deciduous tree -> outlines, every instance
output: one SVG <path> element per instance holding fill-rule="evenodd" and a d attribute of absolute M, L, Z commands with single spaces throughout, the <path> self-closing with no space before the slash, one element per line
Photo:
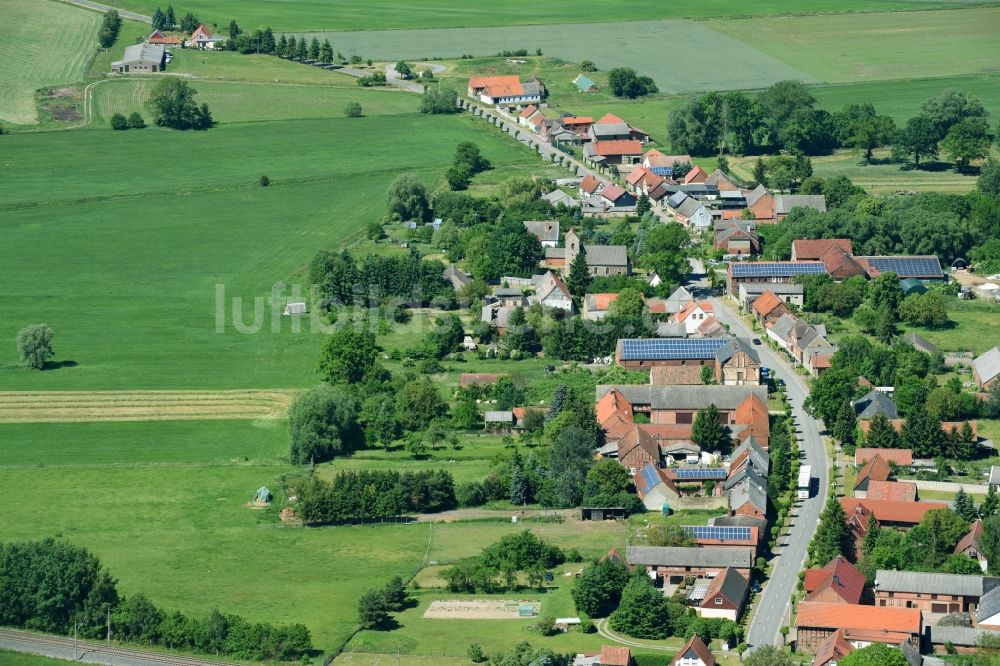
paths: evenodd
<path fill-rule="evenodd" d="M 18 332 L 16 341 L 19 354 L 23 363 L 29 367 L 36 369 L 43 369 L 47 361 L 53 356 L 52 341 L 54 334 L 51 328 L 44 324 L 26 326 Z"/>

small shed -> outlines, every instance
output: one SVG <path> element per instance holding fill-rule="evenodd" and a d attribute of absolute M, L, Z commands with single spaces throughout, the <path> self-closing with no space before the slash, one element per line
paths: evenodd
<path fill-rule="evenodd" d="M 922 294 L 927 292 L 927 287 L 919 279 L 913 278 L 907 278 L 900 281 L 900 287 L 905 297 L 914 294 Z"/>
<path fill-rule="evenodd" d="M 286 304 L 283 313 L 285 316 L 305 314 L 307 310 L 305 302 L 291 302 Z"/>
<path fill-rule="evenodd" d="M 623 507 L 581 507 L 581 520 L 606 520 L 608 519 L 621 520 L 628 518 L 629 513 L 627 509 Z"/>
<path fill-rule="evenodd" d="M 598 86 L 588 77 L 582 74 L 580 74 L 573 82 L 576 87 L 582 92 L 593 92 L 598 90 Z"/>

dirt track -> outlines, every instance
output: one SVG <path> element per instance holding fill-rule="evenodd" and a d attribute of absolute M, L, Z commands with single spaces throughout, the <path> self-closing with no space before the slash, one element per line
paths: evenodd
<path fill-rule="evenodd" d="M 284 417 L 295 391 L 286 389 L 272 390 L 182 391 L 0 392 L 0 423 L 63 422 L 222 419 L 275 419 Z"/>

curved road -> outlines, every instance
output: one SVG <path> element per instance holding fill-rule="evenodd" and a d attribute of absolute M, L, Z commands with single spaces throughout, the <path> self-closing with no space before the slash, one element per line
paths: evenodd
<path fill-rule="evenodd" d="M 782 645 L 779 629 L 787 623 L 790 600 L 798 580 L 798 572 L 804 567 L 808 545 L 815 531 L 829 491 L 829 462 L 821 433 L 824 428 L 822 422 L 810 417 L 802 408 L 809 391 L 806 379 L 795 370 L 788 360 L 765 344 L 756 347 L 763 366 L 771 368 L 774 374 L 784 381 L 795 424 L 802 463 L 812 466 L 814 495 L 808 499 L 798 501 L 792 510 L 792 522 L 789 534 L 776 545 L 771 576 L 757 600 L 756 610 L 745 639 L 749 645 L 756 646 L 767 644 Z M 750 330 L 739 317 L 734 306 L 713 297 L 714 314 L 722 324 L 728 324 L 733 334 L 750 339 L 764 335 Z M 708 285 L 703 277 L 696 286 L 704 288 Z"/>

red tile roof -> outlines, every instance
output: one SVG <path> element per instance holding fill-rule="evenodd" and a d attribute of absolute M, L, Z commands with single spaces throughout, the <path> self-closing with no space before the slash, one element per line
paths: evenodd
<path fill-rule="evenodd" d="M 797 627 L 854 630 L 898 633 L 918 636 L 921 632 L 921 610 L 894 607 L 862 606 L 851 604 L 823 603 L 805 601 L 799 604 L 796 621 Z"/>
<path fill-rule="evenodd" d="M 766 316 L 777 307 L 784 303 L 770 290 L 766 290 L 754 301 L 751 308 L 761 316 Z"/>
<path fill-rule="evenodd" d="M 708 176 L 708 174 L 699 166 L 695 165 L 685 176 L 683 180 L 684 184 L 699 183 L 703 183 Z"/>
<path fill-rule="evenodd" d="M 596 124 L 620 124 L 627 122 L 623 119 L 610 113 L 609 113 L 604 116 L 598 120 Z"/>
<path fill-rule="evenodd" d="M 767 404 L 755 395 L 750 394 L 739 404 L 734 412 L 733 418 L 735 423 L 747 426 L 740 436 L 748 433 L 753 435 L 766 447 L 769 440 L 769 417 Z"/>
<path fill-rule="evenodd" d="M 600 664 L 603 666 L 629 666 L 631 659 L 630 651 L 628 647 L 612 646 L 602 646 L 600 657 Z"/>
<path fill-rule="evenodd" d="M 586 194 L 592 194 L 601 184 L 598 178 L 591 174 L 589 174 L 583 178 L 580 183 L 580 187 Z"/>
<path fill-rule="evenodd" d="M 636 140 L 608 140 L 606 141 L 597 141 L 593 142 L 593 149 L 595 154 L 603 156 L 638 155 L 642 154 L 642 145 L 640 141 Z"/>
<path fill-rule="evenodd" d="M 616 414 L 626 417 L 629 421 L 633 421 L 633 414 L 631 405 L 617 389 L 612 389 L 599 400 L 595 406 L 596 415 L 598 423 L 603 424 Z"/>
<path fill-rule="evenodd" d="M 585 116 L 581 117 L 571 117 L 561 118 L 564 125 L 591 124 L 593 124 L 593 117 L 589 116 Z"/>
<path fill-rule="evenodd" d="M 917 491 L 916 484 L 905 482 L 885 481 L 871 480 L 865 495 L 869 499 L 898 501 L 907 502 L 912 502 L 916 500 Z"/>
<path fill-rule="evenodd" d="M 692 300 L 687 303 L 675 314 L 675 321 L 681 322 L 686 320 L 693 312 L 699 308 L 707 315 L 713 314 L 714 311 L 712 302 L 707 300 L 699 301 Z"/>
<path fill-rule="evenodd" d="M 520 112 L 519 117 L 527 119 L 536 112 L 539 111 L 535 105 L 529 105 L 524 109 Z"/>
<path fill-rule="evenodd" d="M 601 190 L 600 196 L 612 202 L 614 202 L 627 192 L 621 187 L 617 185 L 610 185 Z"/>
<path fill-rule="evenodd" d="M 878 455 L 888 462 L 892 462 L 900 466 L 907 466 L 912 465 L 913 458 L 911 449 L 888 449 L 862 448 L 855 449 L 855 465 L 863 465 L 869 461 L 873 456 Z M 861 425 L 863 431 L 867 432 L 867 426 L 870 422 L 862 420 Z"/>
<path fill-rule="evenodd" d="M 865 585 L 865 576 L 843 556 L 838 556 L 822 568 L 806 570 L 804 588 L 809 595 L 808 600 L 817 594 L 829 589 L 842 599 L 848 604 L 858 604 L 863 593 Z"/>
<path fill-rule="evenodd" d="M 955 549 L 955 553 L 961 553 L 972 547 L 978 548 L 978 544 L 983 532 L 983 523 L 981 519 L 977 519 L 971 525 L 969 530 L 959 541 Z"/>
<path fill-rule="evenodd" d="M 838 661 L 842 659 L 853 652 L 855 648 L 847 639 L 843 630 L 837 630 L 823 641 L 817 648 L 815 658 L 813 662 L 814 666 L 825 666 L 833 661 Z"/>
<path fill-rule="evenodd" d="M 641 166 L 637 166 L 627 175 L 626 181 L 631 185 L 635 185 L 642 180 L 646 175 L 651 173 L 649 170 Z"/>
<path fill-rule="evenodd" d="M 676 653 L 671 663 L 672 666 L 676 666 L 689 652 L 693 652 L 706 666 L 715 666 L 716 661 L 714 656 L 699 636 L 695 635 Z"/>
<path fill-rule="evenodd" d="M 520 85 L 520 77 L 512 75 L 504 76 L 480 76 L 470 78 L 468 87 L 472 89 L 480 89 L 492 86 L 509 85 Z"/>
<path fill-rule="evenodd" d="M 593 300 L 595 310 L 600 311 L 607 311 L 612 303 L 618 299 L 619 293 L 596 293 L 587 295 Z"/>
<path fill-rule="evenodd" d="M 920 522 L 928 511 L 948 508 L 947 504 L 940 502 L 905 502 L 860 498 L 847 497 L 839 499 L 845 513 L 849 518 L 859 506 L 871 511 L 879 522 L 885 522 L 914 525 Z"/>
<path fill-rule="evenodd" d="M 876 454 L 865 464 L 859 472 L 856 479 L 855 489 L 865 480 L 873 480 L 884 481 L 888 480 L 891 473 L 888 463 L 880 456 Z"/>
<path fill-rule="evenodd" d="M 794 240 L 792 244 L 793 254 L 798 260 L 817 260 L 831 248 L 835 248 L 852 255 L 852 242 L 848 239 L 829 239 L 807 240 L 803 239 L 801 240 Z"/>

